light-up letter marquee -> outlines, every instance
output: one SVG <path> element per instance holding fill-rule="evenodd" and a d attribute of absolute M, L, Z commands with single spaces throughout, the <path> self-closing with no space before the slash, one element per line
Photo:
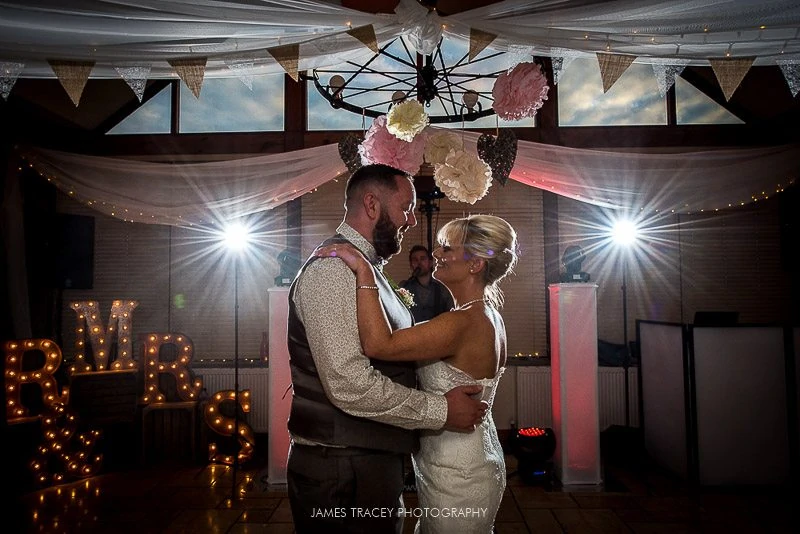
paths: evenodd
<path fill-rule="evenodd" d="M 137 362 L 133 359 L 131 334 L 132 312 L 138 305 L 138 301 L 131 301 L 113 300 L 107 330 L 99 319 L 99 307 L 97 301 L 73 302 L 69 305 L 78 315 L 78 320 L 76 328 L 76 352 L 75 363 L 68 369 L 72 373 L 89 372 L 94 370 L 101 371 L 109 369 L 118 370 L 136 368 Z M 117 336 L 118 346 L 117 357 L 109 368 L 110 349 L 113 336 Z M 92 349 L 95 370 L 87 360 L 85 348 L 85 340 L 87 336 Z"/>
<path fill-rule="evenodd" d="M 187 401 L 197 400 L 202 387 L 202 380 L 198 377 L 192 385 L 190 381 L 191 377 L 188 367 L 193 357 L 193 343 L 187 336 L 173 333 L 153 333 L 147 335 L 144 345 L 145 372 L 144 377 L 144 394 L 141 401 L 145 404 L 167 402 L 166 396 L 159 390 L 158 376 L 162 373 L 172 374 L 176 380 L 178 394 L 182 400 Z M 177 352 L 175 361 L 161 361 L 160 356 L 162 346 L 167 344 L 175 345 Z"/>
<path fill-rule="evenodd" d="M 29 414 L 29 409 L 22 404 L 21 391 L 23 384 L 32 383 L 38 384 L 41 389 L 44 408 L 66 401 L 67 393 L 61 396 L 58 391 L 57 381 L 54 376 L 62 361 L 62 353 L 60 348 L 54 341 L 47 339 L 28 339 L 18 341 L 8 341 L 5 345 L 5 378 L 7 423 L 11 424 L 23 422 Z M 43 366 L 37 369 L 23 371 L 24 355 L 26 351 L 40 351 L 46 356 Z"/>
<path fill-rule="evenodd" d="M 235 390 L 223 390 L 215 393 L 205 408 L 204 416 L 206 422 L 212 430 L 223 436 L 233 436 L 237 426 L 236 418 L 224 416 L 220 410 L 220 405 L 224 402 L 235 404 Z M 238 461 L 242 463 L 250 459 L 254 454 L 255 435 L 253 430 L 247 423 L 240 420 L 238 424 L 238 440 L 240 448 L 238 454 Z M 209 461 L 229 465 L 233 464 L 233 457 L 219 452 L 216 442 L 209 442 Z M 241 390 L 239 394 L 239 406 L 243 413 L 249 413 L 251 408 L 250 390 Z"/>

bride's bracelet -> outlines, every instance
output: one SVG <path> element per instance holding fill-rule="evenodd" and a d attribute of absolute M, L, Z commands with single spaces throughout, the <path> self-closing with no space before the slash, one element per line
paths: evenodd
<path fill-rule="evenodd" d="M 360 289 L 377 290 L 375 291 L 379 290 L 378 286 L 374 285 L 359 285 L 355 288 L 358 289 Z"/>

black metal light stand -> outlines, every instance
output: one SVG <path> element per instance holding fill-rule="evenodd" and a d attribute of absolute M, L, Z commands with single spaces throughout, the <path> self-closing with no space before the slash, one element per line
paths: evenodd
<path fill-rule="evenodd" d="M 625 425 L 626 428 L 630 427 L 629 384 L 630 349 L 629 350 L 628 331 L 627 294 L 627 258 L 623 256 L 622 275 L 623 325 L 623 343 L 624 341 L 623 358 L 624 379 Z"/>
<path fill-rule="evenodd" d="M 236 495 L 236 483 L 238 466 L 239 462 L 238 458 L 239 452 L 239 400 L 238 396 L 239 392 L 239 320 L 239 300 L 238 296 L 239 282 L 239 259 L 238 254 L 234 256 L 234 440 L 233 476 L 231 492 L 231 499 L 235 501 Z"/>
<path fill-rule="evenodd" d="M 426 216 L 427 224 L 427 243 L 428 251 L 432 253 L 433 249 L 433 232 L 432 221 L 433 213 L 439 211 L 439 207 L 434 201 L 445 197 L 444 193 L 433 182 L 433 178 L 428 176 L 418 176 L 414 178 L 417 186 L 417 198 L 423 202 L 419 207 L 420 212 Z M 430 184 L 426 183 L 430 179 Z M 429 190 L 426 186 L 430 186 Z"/>

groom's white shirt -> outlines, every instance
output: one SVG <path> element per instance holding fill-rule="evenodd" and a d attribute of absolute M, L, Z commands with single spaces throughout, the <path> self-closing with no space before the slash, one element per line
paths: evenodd
<path fill-rule="evenodd" d="M 332 404 L 349 414 L 409 429 L 440 429 L 445 425 L 447 414 L 447 402 L 443 396 L 424 392 L 397 384 L 372 367 L 369 359 L 362 351 L 358 331 L 355 276 L 343 261 L 332 259 L 320 259 L 307 266 L 297 283 L 293 298 L 295 309 L 305 327 L 310 349 L 323 387 Z M 336 229 L 363 252 L 370 261 L 374 262 L 378 259 L 374 246 L 345 222 Z M 292 435 L 292 439 L 299 443 L 312 444 L 300 436 Z"/>

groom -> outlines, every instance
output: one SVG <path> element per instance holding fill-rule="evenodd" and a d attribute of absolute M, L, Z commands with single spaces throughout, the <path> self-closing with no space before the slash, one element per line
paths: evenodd
<path fill-rule="evenodd" d="M 292 438 L 287 469 L 288 492 L 296 532 L 401 533 L 402 525 L 403 462 L 406 455 L 418 447 L 416 429 L 440 429 L 473 430 L 485 412 L 485 404 L 468 397 L 481 391 L 481 386 L 460 386 L 441 396 L 416 390 L 415 363 L 372 361 L 362 353 L 356 317 L 356 292 L 375 288 L 357 288 L 352 271 L 338 258 L 312 258 L 304 264 L 289 291 L 288 341 L 293 387 L 293 398 L 288 427 Z M 404 232 L 417 224 L 414 213 L 416 198 L 411 176 L 387 165 L 364 165 L 351 176 L 346 187 L 344 220 L 326 243 L 345 240 L 356 246 L 375 265 L 375 277 L 384 310 L 394 329 L 408 327 L 414 323 L 411 315 L 382 273 L 382 265 L 400 250 Z"/>

